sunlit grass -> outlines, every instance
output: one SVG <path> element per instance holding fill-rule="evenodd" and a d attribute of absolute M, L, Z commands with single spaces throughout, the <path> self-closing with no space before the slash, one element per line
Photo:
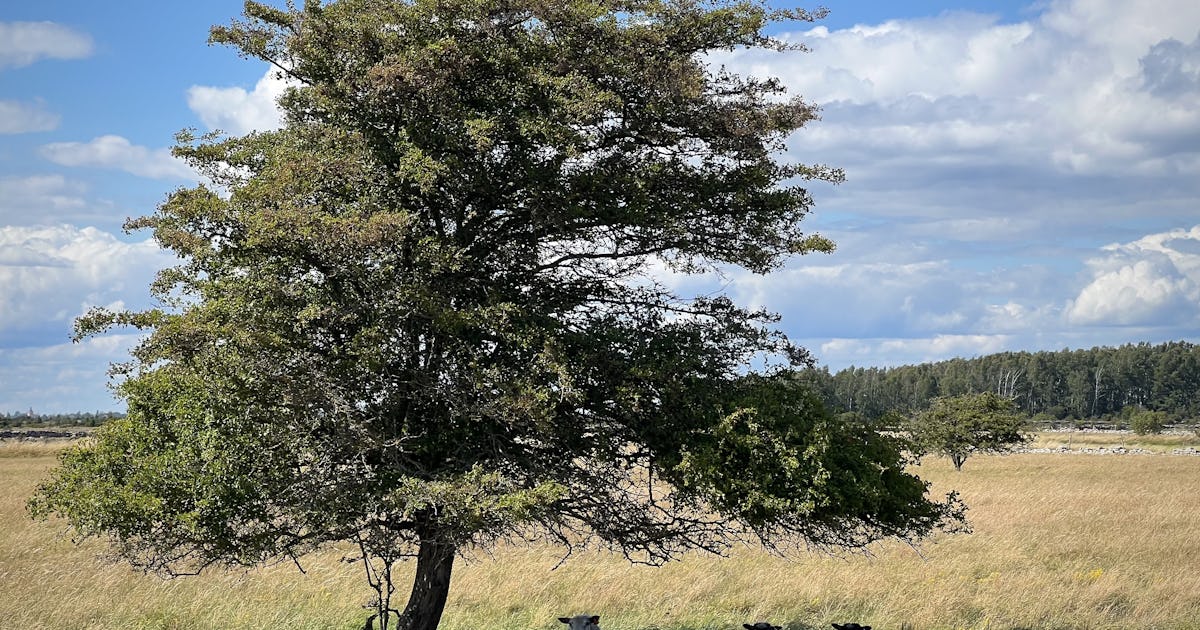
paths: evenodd
<path fill-rule="evenodd" d="M 1131 432 L 1109 432 L 1064 431 L 1060 432 L 1038 432 L 1030 446 L 1034 448 L 1059 448 L 1064 446 L 1074 449 L 1091 448 L 1108 448 L 1123 447 L 1129 449 L 1139 449 L 1154 452 L 1170 452 L 1176 449 L 1189 448 L 1200 448 L 1200 435 L 1191 432 L 1183 433 L 1138 435 Z"/>
<path fill-rule="evenodd" d="M 769 619 L 790 629 L 828 628 L 831 621 L 856 621 L 886 630 L 908 624 L 914 629 L 1200 629 L 1200 558 L 1193 553 L 1200 541 L 1200 457 L 1027 454 L 969 459 L 960 474 L 942 460 L 930 460 L 921 471 L 940 493 L 956 487 L 971 506 L 973 535 L 939 536 L 917 551 L 895 543 L 873 549 L 873 557 L 780 559 L 742 548 L 727 559 L 697 556 L 660 568 L 635 567 L 603 553 L 578 556 L 552 571 L 560 556 L 551 549 L 504 549 L 457 566 L 443 627 L 447 630 L 558 630 L 557 616 L 588 612 L 602 615 L 604 630 L 733 630 L 748 620 Z M 0 628 L 185 629 L 287 628 L 291 629 L 362 628 L 367 597 L 356 566 L 341 563 L 336 551 L 307 559 L 303 576 L 290 564 L 249 572 L 230 572 L 166 581 L 98 560 L 102 545 L 72 545 L 59 522 L 35 523 L 24 514 L 24 500 L 55 462 L 51 450 L 0 455 Z"/>
<path fill-rule="evenodd" d="M 30 440 L 26 441 L 10 440 L 0 440 L 0 458 L 53 457 L 73 443 L 65 440 Z"/>

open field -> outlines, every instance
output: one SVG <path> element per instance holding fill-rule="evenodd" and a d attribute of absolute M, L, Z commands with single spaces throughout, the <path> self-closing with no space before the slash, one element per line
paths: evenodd
<path fill-rule="evenodd" d="M 1030 446 L 1034 448 L 1058 448 L 1066 446 L 1072 449 L 1095 448 L 1117 448 L 1136 449 L 1159 453 L 1168 453 L 1177 449 L 1200 448 L 1200 436 L 1193 432 L 1186 432 L 1140 435 L 1125 431 L 1120 432 L 1114 431 L 1097 432 L 1083 431 L 1038 432 Z"/>
<path fill-rule="evenodd" d="M 974 534 L 937 537 L 918 552 L 900 545 L 879 546 L 871 557 L 777 559 L 747 548 L 726 559 L 697 556 L 657 569 L 634 566 L 602 554 L 579 556 L 551 572 L 559 557 L 548 549 L 502 550 L 458 566 L 443 626 L 447 630 L 513 630 L 562 628 L 554 617 L 582 612 L 602 614 L 604 630 L 701 630 L 741 628 L 741 622 L 767 618 L 792 630 L 827 628 L 830 621 L 860 621 L 881 630 L 924 629 L 1200 629 L 1200 492 L 1200 458 L 1162 455 L 1093 456 L 1065 454 L 1026 454 L 968 459 L 962 473 L 955 473 L 945 460 L 929 460 L 921 470 L 938 492 L 958 488 L 970 506 Z M 0 629 L 89 628 L 98 630 L 279 628 L 298 629 L 361 629 L 367 592 L 355 567 L 339 563 L 336 551 L 308 560 L 303 576 L 290 564 L 257 571 L 216 574 L 164 582 L 97 559 L 103 548 L 93 542 L 78 548 L 65 538 L 61 522 L 34 523 L 24 515 L 24 500 L 54 462 L 55 446 L 27 445 L 0 447 Z"/>

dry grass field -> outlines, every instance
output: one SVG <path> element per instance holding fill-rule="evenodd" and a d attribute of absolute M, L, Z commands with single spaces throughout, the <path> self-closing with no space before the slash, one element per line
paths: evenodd
<path fill-rule="evenodd" d="M 1164 453 L 1179 449 L 1200 447 L 1200 437 L 1195 433 L 1153 434 L 1140 436 L 1129 432 L 1060 432 L 1040 432 L 1030 446 L 1036 448 L 1057 448 L 1065 446 L 1073 449 L 1086 448 L 1110 448 L 1118 447 Z"/>
<path fill-rule="evenodd" d="M 563 627 L 554 618 L 583 611 L 601 614 L 605 630 L 733 630 L 746 621 L 769 619 L 791 630 L 828 628 L 831 621 L 857 621 L 882 630 L 989 629 L 1068 630 L 1200 628 L 1200 456 L 1023 454 L 972 458 L 958 474 L 943 460 L 929 460 L 921 469 L 939 491 L 958 489 L 970 506 L 974 534 L 937 537 L 916 550 L 900 545 L 879 545 L 870 557 L 778 559 L 750 549 L 737 550 L 730 558 L 691 557 L 662 568 L 633 567 L 603 553 L 576 557 L 554 571 L 558 556 L 546 549 L 504 549 L 459 565 L 443 625 L 446 630 L 546 630 Z M 165 581 L 135 573 L 122 565 L 103 562 L 101 545 L 74 546 L 59 522 L 35 523 L 24 514 L 24 500 L 54 463 L 55 446 L 4 445 L 0 447 L 0 624 L 2 629 L 343 629 L 362 628 L 367 593 L 354 566 L 339 563 L 336 552 L 308 559 L 303 576 L 291 565 Z"/>

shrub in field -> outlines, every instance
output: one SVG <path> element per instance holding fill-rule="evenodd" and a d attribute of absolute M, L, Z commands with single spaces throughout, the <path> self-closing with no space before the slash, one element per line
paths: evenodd
<path fill-rule="evenodd" d="M 1137 435 L 1160 434 L 1164 429 L 1167 422 L 1167 412 L 1159 411 L 1142 410 L 1131 415 L 1129 421 L 1130 427 Z"/>
<path fill-rule="evenodd" d="M 990 392 L 935 398 L 928 409 L 912 417 L 906 426 L 915 444 L 929 451 L 949 457 L 957 470 L 961 470 L 963 464 L 970 454 L 1004 452 L 1031 439 L 1026 432 L 1028 421 L 1017 412 L 1013 401 Z"/>

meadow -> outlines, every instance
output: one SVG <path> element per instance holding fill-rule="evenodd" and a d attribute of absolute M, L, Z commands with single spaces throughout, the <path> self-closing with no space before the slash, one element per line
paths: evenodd
<path fill-rule="evenodd" d="M 1028 454 L 971 457 L 959 474 L 944 460 L 928 459 L 920 470 L 939 493 L 957 488 L 971 508 L 972 535 L 939 535 L 916 549 L 895 543 L 876 546 L 868 556 L 775 558 L 752 548 L 735 550 L 728 558 L 695 555 L 660 568 L 637 567 L 602 552 L 577 555 L 555 570 L 560 555 L 547 548 L 498 549 L 458 564 L 442 627 L 446 630 L 550 630 L 564 627 L 555 618 L 584 612 L 600 614 L 604 630 L 733 630 L 745 622 L 766 618 L 791 630 L 828 628 L 830 622 L 858 621 L 879 630 L 1000 629 L 1009 630 L 1200 629 L 1200 468 L 1200 457 L 1164 455 Z M 58 445 L 0 444 L 0 629 L 83 628 L 99 630 L 165 629 L 361 629 L 369 596 L 356 566 L 342 563 L 336 550 L 306 558 L 302 575 L 292 563 L 250 571 L 221 572 L 166 581 L 105 560 L 101 543 L 73 544 L 61 521 L 33 522 L 25 515 L 24 500 L 54 464 Z M 1074 448 L 1116 439 L 1077 434 L 1070 439 Z M 1195 445 L 1195 437 L 1169 440 L 1169 447 Z M 1134 446 L 1143 438 L 1127 435 L 1120 444 Z"/>

